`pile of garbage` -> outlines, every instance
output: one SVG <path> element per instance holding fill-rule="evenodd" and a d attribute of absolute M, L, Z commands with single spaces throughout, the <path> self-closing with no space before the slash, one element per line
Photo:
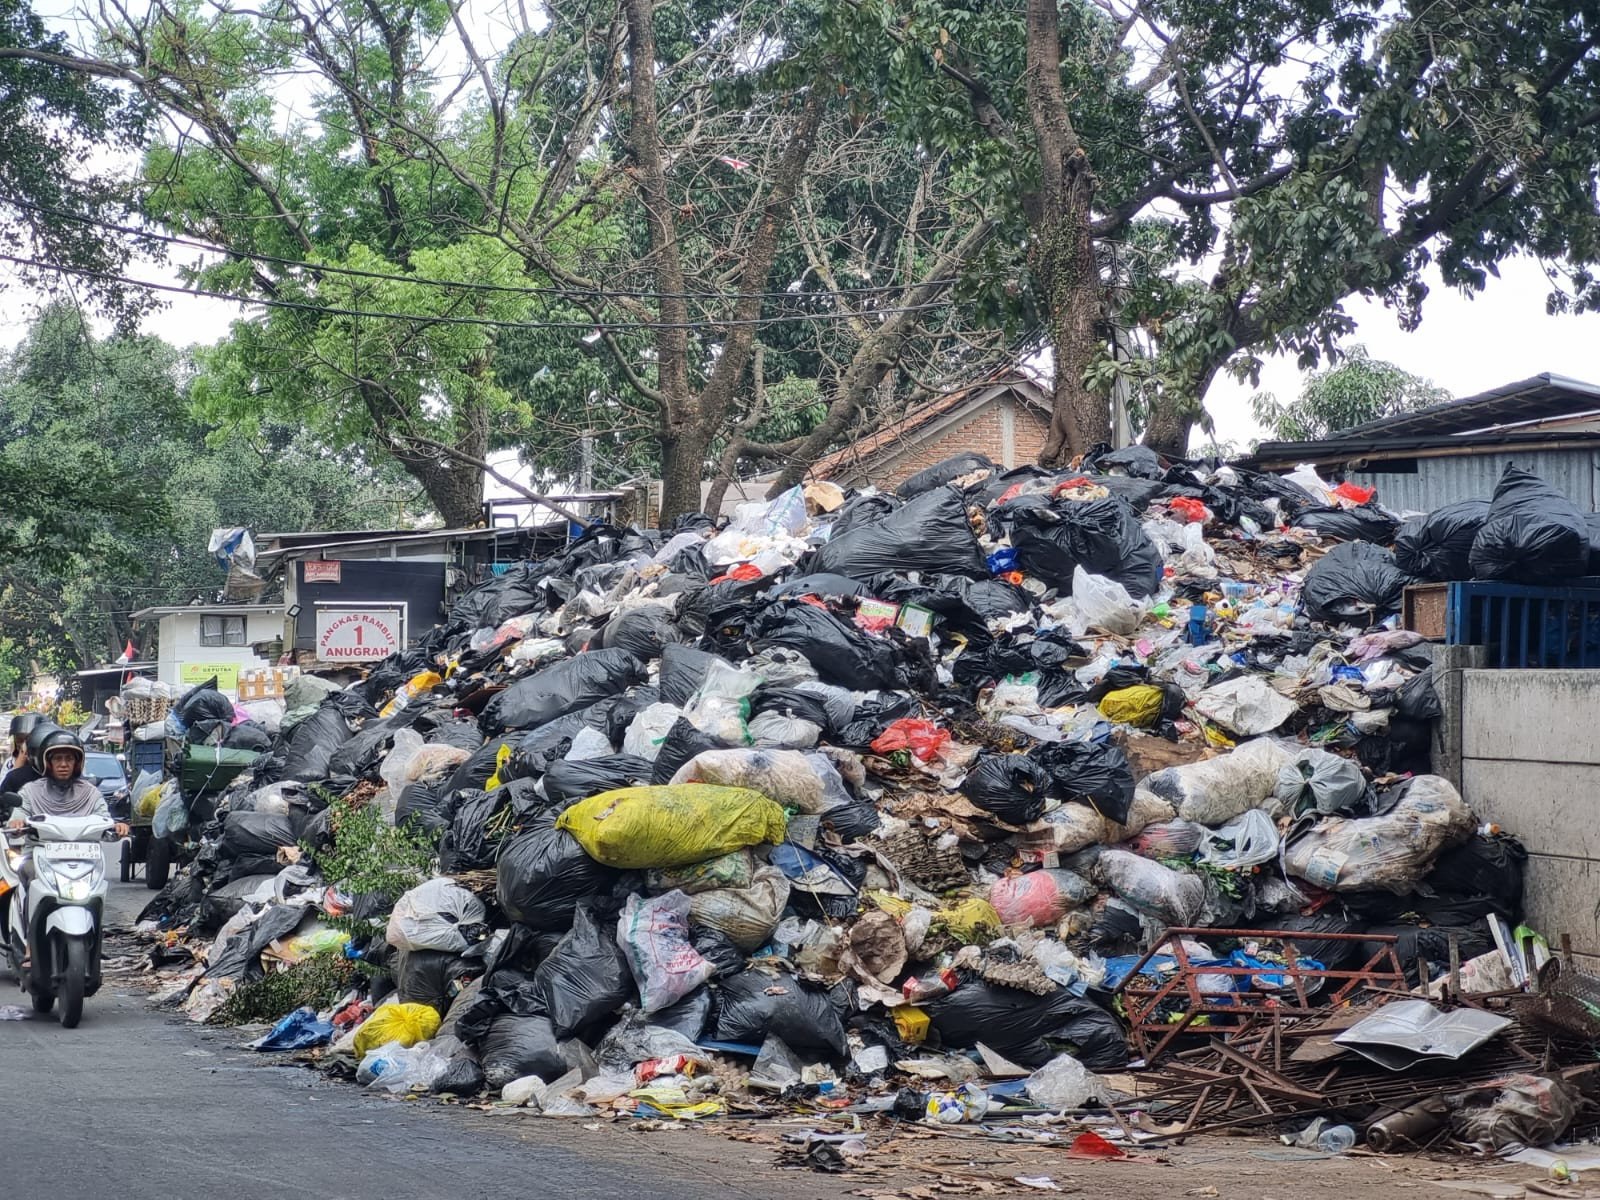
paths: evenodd
<path fill-rule="evenodd" d="M 1451 784 L 1428 771 L 1432 720 L 1440 714 L 1426 643 L 1393 621 L 1406 573 L 1487 569 L 1556 552 L 1526 505 L 1501 519 L 1501 497 L 1472 519 L 1439 513 L 1405 527 L 1362 488 L 1175 463 L 1136 447 L 1093 455 L 1079 470 L 999 469 L 971 455 L 926 470 L 893 494 L 811 485 L 741 509 L 723 528 L 698 514 L 661 531 L 595 526 L 551 559 L 517 563 L 458 598 L 444 622 L 346 688 L 302 676 L 286 701 L 243 722 L 200 688 L 166 715 L 168 736 L 260 754 L 219 793 L 162 820 L 189 860 L 140 917 L 160 963 L 186 965 L 167 1000 L 194 1016 L 276 1021 L 263 1049 L 313 1048 L 373 1089 L 487 1095 L 559 1116 L 611 1111 L 680 1119 L 796 1101 L 951 1122 L 1084 1105 L 1132 1056 L 1118 988 L 1169 928 L 1230 932 L 1184 935 L 1188 961 L 1225 964 L 1246 952 L 1258 970 L 1209 976 L 1214 990 L 1259 996 L 1286 985 L 1273 964 L 1347 965 L 1371 954 L 1354 933 L 1392 943 L 1412 987 L 1494 952 L 1486 918 L 1518 923 L 1524 855 L 1515 840 L 1480 826 Z M 1302 934 L 1292 950 L 1251 930 Z"/>

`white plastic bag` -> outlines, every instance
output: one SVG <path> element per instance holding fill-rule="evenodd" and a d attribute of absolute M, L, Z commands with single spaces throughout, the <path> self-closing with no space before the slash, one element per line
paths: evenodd
<path fill-rule="evenodd" d="M 1292 700 L 1274 690 L 1266 680 L 1260 676 L 1246 675 L 1206 688 L 1194 702 L 1195 710 L 1237 736 L 1249 737 L 1270 732 L 1278 728 L 1296 712 L 1296 705 Z"/>
<path fill-rule="evenodd" d="M 161 788 L 161 798 L 156 808 L 152 821 L 152 834 L 158 838 L 174 837 L 187 831 L 189 824 L 189 813 L 176 780 L 170 780 Z"/>
<path fill-rule="evenodd" d="M 396 903 L 388 921 L 386 935 L 388 943 L 400 950 L 417 951 L 426 950 L 459 953 L 468 949 L 469 943 L 461 932 L 461 927 L 482 924 L 486 919 L 485 906 L 473 894 L 446 877 L 431 879 L 403 894 Z"/>
<path fill-rule="evenodd" d="M 413 759 L 421 750 L 425 743 L 423 736 L 412 729 L 402 729 L 395 734 L 392 747 L 380 768 L 380 776 L 392 794 L 398 795 L 406 786 L 407 772 Z"/>
<path fill-rule="evenodd" d="M 684 715 L 695 727 L 727 745 L 749 744 L 750 739 L 748 725 L 750 697 L 762 684 L 762 677 L 754 672 L 741 669 L 718 659 L 712 663 L 701 685 L 684 709 Z"/>
<path fill-rule="evenodd" d="M 1274 819 L 1261 809 L 1251 809 L 1216 830 L 1207 830 L 1199 848 L 1200 857 L 1206 862 L 1219 867 L 1240 869 L 1271 862 L 1277 858 L 1281 840 Z"/>
<path fill-rule="evenodd" d="M 1083 1107 L 1089 1100 L 1098 1096 L 1102 1089 L 1096 1076 L 1069 1054 L 1061 1054 L 1030 1075 L 1023 1086 L 1029 1098 L 1046 1109 L 1058 1113 Z"/>
<path fill-rule="evenodd" d="M 1318 748 L 1309 748 L 1300 751 L 1280 768 L 1274 794 L 1294 815 L 1309 807 L 1324 815 L 1355 811 L 1368 793 L 1368 785 L 1359 765 L 1353 761 Z"/>
<path fill-rule="evenodd" d="M 622 753 L 653 761 L 658 757 L 661 748 L 672 727 L 683 714 L 683 710 L 674 705 L 663 703 L 654 703 L 640 711 L 629 725 L 624 735 Z"/>
<path fill-rule="evenodd" d="M 1226 823 L 1249 809 L 1259 807 L 1273 795 L 1280 769 L 1290 756 L 1290 751 L 1275 740 L 1263 738 L 1243 743 L 1226 755 L 1213 759 L 1161 769 L 1146 777 L 1139 786 L 1175 804 L 1178 817 L 1213 827 Z"/>
<path fill-rule="evenodd" d="M 617 939 L 640 990 L 642 1012 L 655 1013 L 679 1001 L 715 975 L 715 968 L 692 946 L 689 933 L 690 897 L 677 890 L 649 899 L 632 894 L 619 917 Z"/>
<path fill-rule="evenodd" d="M 819 815 L 838 807 L 851 804 L 852 799 L 840 775 L 825 755 L 794 750 L 752 749 L 707 750 L 683 765 L 670 780 L 671 784 L 700 783 L 752 789 L 785 806 L 791 806 L 808 815 Z"/>
<path fill-rule="evenodd" d="M 1127 851 L 1108 849 L 1100 852 L 1095 870 L 1104 885 L 1133 907 L 1172 926 L 1192 926 L 1204 908 L 1206 893 L 1204 881 L 1198 875 L 1176 871 Z"/>
<path fill-rule="evenodd" d="M 764 866 L 757 869 L 749 887 L 740 889 L 728 888 L 699 892 L 690 901 L 690 912 L 695 925 L 714 929 L 724 934 L 736 947 L 747 952 L 753 951 L 765 943 L 777 926 L 789 898 L 790 883 L 783 873 L 771 867 Z"/>
<path fill-rule="evenodd" d="M 1113 580 L 1088 573 L 1081 565 L 1073 567 L 1072 601 L 1078 617 L 1071 630 L 1077 637 L 1092 629 L 1119 636 L 1125 636 L 1135 632 L 1149 609 L 1149 600 L 1137 600 L 1120 584 Z"/>
<path fill-rule="evenodd" d="M 1437 776 L 1418 776 L 1411 781 L 1404 796 L 1388 814 L 1365 818 L 1325 817 L 1307 832 L 1292 839 L 1283 857 L 1288 873 L 1315 886 L 1336 892 L 1386 890 L 1402 896 L 1412 891 L 1442 851 L 1468 840 L 1476 826 L 1476 819 L 1449 781 Z"/>
<path fill-rule="evenodd" d="M 417 1088 L 424 1090 L 431 1087 L 449 1065 L 450 1059 L 434 1049 L 430 1042 L 422 1042 L 408 1048 L 396 1040 L 373 1049 L 363 1058 L 358 1069 L 357 1081 L 372 1089 L 398 1094 Z"/>

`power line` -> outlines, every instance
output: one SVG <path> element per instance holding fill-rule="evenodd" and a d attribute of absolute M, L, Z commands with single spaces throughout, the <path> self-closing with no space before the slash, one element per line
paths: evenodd
<path fill-rule="evenodd" d="M 265 253 L 223 247 L 195 239 L 156 232 L 34 203 L 16 197 L 0 195 L 0 202 L 53 217 L 86 224 L 135 237 L 176 245 L 244 260 L 298 268 L 314 272 L 418 285 L 520 295 L 548 295 L 566 299 L 671 299 L 728 301 L 744 299 L 815 299 L 841 295 L 868 295 L 905 290 L 903 283 L 832 289 L 827 292 L 768 291 L 760 292 L 668 292 L 644 290 L 567 288 L 465 282 L 371 271 L 356 268 L 314 263 Z M 926 281 L 922 286 L 958 283 L 956 277 Z"/>
<path fill-rule="evenodd" d="M 741 319 L 711 320 L 692 322 L 604 321 L 516 321 L 492 318 L 451 316 L 355 309 L 305 302 L 242 296 L 217 290 L 136 279 L 119 273 L 0 253 L 0 261 L 149 290 L 195 297 L 213 298 L 239 304 L 310 312 L 326 316 L 341 316 L 524 330 L 558 330 L 610 331 L 761 327 L 784 324 L 857 319 L 862 315 L 873 316 L 920 312 L 946 307 L 947 301 L 874 309 L 865 314 L 815 313 Z"/>

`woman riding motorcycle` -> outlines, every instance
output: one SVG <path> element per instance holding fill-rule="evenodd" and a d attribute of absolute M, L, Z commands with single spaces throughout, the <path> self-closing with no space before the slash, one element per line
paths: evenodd
<path fill-rule="evenodd" d="M 19 793 L 21 803 L 11 815 L 10 824 L 19 828 L 28 817 L 79 817 L 95 815 L 110 816 L 109 807 L 99 788 L 82 777 L 85 757 L 82 747 L 75 735 L 64 729 L 56 729 L 44 737 L 39 748 L 45 776 L 23 786 Z M 128 834 L 127 824 L 117 823 L 115 832 L 120 837 Z"/>

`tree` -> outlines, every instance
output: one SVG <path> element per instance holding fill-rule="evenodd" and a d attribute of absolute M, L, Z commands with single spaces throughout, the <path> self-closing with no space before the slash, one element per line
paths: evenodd
<path fill-rule="evenodd" d="M 665 485 L 663 517 L 700 506 L 700 482 L 713 458 L 727 468 L 749 458 L 804 465 L 860 419 L 1005 348 L 998 332 L 948 317 L 947 300 L 982 290 L 963 269 L 981 254 L 997 257 L 974 176 L 920 150 L 834 86 L 835 64 L 817 36 L 817 3 L 611 0 L 523 15 L 507 45 L 487 47 L 459 9 L 439 0 L 282 0 L 249 10 L 195 0 L 162 0 L 138 16 L 103 8 L 95 53 L 76 56 L 78 69 L 122 81 L 173 122 L 144 165 L 148 215 L 170 229 L 224 248 L 227 259 L 195 273 L 203 285 L 280 306 L 238 325 L 232 343 L 204 361 L 197 395 L 207 412 L 247 424 L 255 415 L 303 413 L 324 437 L 392 454 L 421 482 L 448 523 L 470 519 L 487 449 L 529 443 L 547 460 L 553 430 L 579 432 L 600 416 L 621 444 L 652 439 Z M 773 416 L 751 405 L 789 377 L 817 380 L 820 399 L 801 414 L 819 423 L 767 441 Z M 277 83 L 290 77 L 314 92 L 313 113 L 286 123 Z M 852 276 L 851 254 L 865 247 L 870 276 Z M 556 381 L 529 392 L 519 388 L 549 368 Z M 758 341 L 769 379 L 751 380 Z M 867 224 L 838 226 L 850 209 Z"/>
<path fill-rule="evenodd" d="M 1305 441 L 1322 439 L 1359 424 L 1449 401 L 1452 397 L 1448 391 L 1389 362 L 1371 358 L 1363 347 L 1353 347 L 1340 365 L 1306 377 L 1298 399 L 1285 405 L 1267 392 L 1251 398 L 1252 414 L 1280 441 Z"/>
<path fill-rule="evenodd" d="M 4 480 L 29 479 L 52 504 L 51 521 L 8 522 L 1 528 L 6 551 L 0 558 L 0 656 L 14 668 L 36 661 L 58 670 L 114 659 L 134 632 L 129 615 L 140 608 L 216 595 L 225 575 L 204 550 L 212 528 L 242 525 L 258 530 L 392 526 L 414 502 L 411 494 L 355 458 L 330 455 L 300 431 L 283 426 L 258 427 L 253 436 L 209 429 L 193 420 L 186 391 L 192 370 L 182 353 L 156 338 L 121 335 L 96 339 L 76 306 L 58 303 L 41 314 L 17 349 L 0 361 L 0 417 L 4 422 Z"/>
<path fill-rule="evenodd" d="M 853 0 L 835 7 L 831 37 L 857 86 L 941 145 L 998 146 L 1027 221 L 1031 295 L 1051 334 L 1057 360 L 1056 423 L 1071 450 L 1108 433 L 1100 397 L 1119 377 L 1131 383 L 1147 405 L 1146 442 L 1182 453 L 1209 384 L 1223 368 L 1253 375 L 1263 353 L 1292 352 L 1307 369 L 1331 354 L 1351 326 L 1339 304 L 1351 294 L 1380 298 L 1409 326 L 1420 320 L 1430 264 L 1450 286 L 1481 289 L 1501 258 L 1523 252 L 1566 264 L 1572 291 L 1551 305 L 1600 303 L 1593 266 L 1600 254 L 1600 221 L 1592 181 L 1600 156 L 1600 17 L 1592 6 L 1556 3 L 1375 6 L 1363 0 L 1270 0 L 1245 7 L 1166 0 L 1153 2 L 1028 0 L 1023 7 L 958 0 Z"/>

